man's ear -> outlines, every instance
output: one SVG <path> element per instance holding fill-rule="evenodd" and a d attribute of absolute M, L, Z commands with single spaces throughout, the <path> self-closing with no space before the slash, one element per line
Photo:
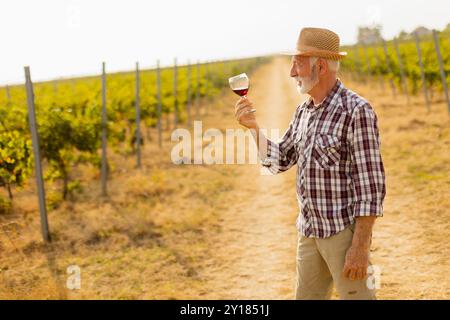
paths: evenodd
<path fill-rule="evenodd" d="M 324 59 L 320 59 L 319 62 L 318 67 L 319 65 L 319 74 L 321 75 L 325 74 L 328 70 L 327 71 L 328 67 L 328 66 L 325 60 Z"/>

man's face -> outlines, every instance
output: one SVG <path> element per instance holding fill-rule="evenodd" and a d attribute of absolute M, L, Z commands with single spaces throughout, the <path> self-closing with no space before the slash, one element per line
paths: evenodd
<path fill-rule="evenodd" d="M 298 91 L 300 94 L 304 94 L 308 93 L 316 86 L 319 81 L 319 75 L 317 69 L 317 63 L 311 66 L 310 63 L 311 61 L 309 57 L 299 56 L 292 56 L 292 64 L 290 72 L 290 76 L 295 79 L 297 86 Z"/>
<path fill-rule="evenodd" d="M 290 76 L 294 78 L 297 77 L 309 77 L 311 74 L 310 59 L 309 57 L 299 56 L 293 56 L 291 60 L 291 65 Z"/>

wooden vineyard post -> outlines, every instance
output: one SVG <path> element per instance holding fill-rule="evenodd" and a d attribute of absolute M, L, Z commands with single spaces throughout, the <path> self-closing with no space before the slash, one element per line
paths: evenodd
<path fill-rule="evenodd" d="M 404 94 L 406 95 L 408 104 L 410 103 L 408 91 L 407 81 L 404 69 L 404 67 L 400 52 L 398 44 L 397 38 L 394 38 L 393 40 L 398 62 L 399 64 L 401 80 Z"/>
<path fill-rule="evenodd" d="M 188 128 L 189 126 L 190 128 L 192 119 L 191 118 L 191 81 L 192 73 L 190 61 L 188 61 L 187 66 L 187 103 L 186 101 L 187 116 Z"/>
<path fill-rule="evenodd" d="M 102 196 L 105 197 L 107 196 L 107 124 L 106 101 L 106 80 L 105 61 L 102 64 L 102 126 L 101 124 L 102 130 L 102 148 L 101 171 L 101 178 Z"/>
<path fill-rule="evenodd" d="M 76 92 L 76 86 L 77 84 L 75 79 L 72 79 L 71 82 L 72 93 L 75 94 Z"/>
<path fill-rule="evenodd" d="M 430 106 L 426 81 L 424 69 L 420 44 L 420 40 L 418 35 L 417 32 L 414 32 L 415 41 L 418 55 L 418 60 L 420 68 L 421 74 L 422 87 L 424 95 L 426 106 L 429 112 Z"/>
<path fill-rule="evenodd" d="M 11 98 L 10 89 L 8 85 L 5 86 L 5 87 L 7 102 L 8 105 L 11 104 Z"/>
<path fill-rule="evenodd" d="M 58 85 L 57 80 L 53 80 L 53 91 L 54 95 L 57 95 L 58 91 Z"/>
<path fill-rule="evenodd" d="M 208 84 L 209 78 L 209 73 L 208 75 L 209 69 L 208 71 L 209 62 L 206 62 L 204 66 L 205 72 L 204 78 L 205 82 L 205 94 L 204 98 L 205 104 L 205 115 L 208 115 L 209 103 L 207 97 L 208 97 L 209 83 Z"/>
<path fill-rule="evenodd" d="M 174 61 L 173 76 L 173 87 L 174 107 L 174 129 L 176 129 L 178 125 L 179 120 L 178 101 L 177 92 L 178 94 L 177 77 L 178 77 L 177 70 L 177 60 L 175 57 Z"/>
<path fill-rule="evenodd" d="M 161 77 L 160 62 L 161 61 L 157 60 L 157 109 L 157 121 L 158 139 L 158 143 L 160 148 L 162 145 L 162 120 L 161 118 L 162 114 L 161 91 Z"/>
<path fill-rule="evenodd" d="M 165 112 L 165 117 L 166 121 L 165 130 L 169 131 L 171 127 L 170 118 L 170 113 L 168 109 L 166 113 Z"/>
<path fill-rule="evenodd" d="M 373 47 L 374 55 L 375 57 L 378 70 L 378 72 L 377 72 L 380 89 L 383 91 L 385 90 L 384 79 L 383 75 L 381 72 L 381 63 L 379 55 L 378 56 L 378 51 L 376 46 Z"/>
<path fill-rule="evenodd" d="M 26 89 L 27 97 L 28 113 L 30 129 L 32 140 L 34 154 L 35 166 L 35 172 L 39 203 L 41 226 L 42 235 L 45 242 L 50 242 L 51 240 L 49 230 L 47 215 L 45 195 L 45 191 L 43 181 L 39 145 L 39 139 L 37 130 L 37 126 L 35 112 L 34 98 L 33 87 L 30 74 L 30 69 L 27 65 L 24 69 L 25 71 Z"/>
<path fill-rule="evenodd" d="M 393 74 L 390 60 L 387 48 L 387 44 L 385 40 L 384 39 L 382 40 L 383 44 L 383 48 L 385 56 L 387 69 L 388 69 L 388 74 L 391 75 Z M 392 79 L 392 77 L 389 77 L 389 80 L 391 88 L 393 95 L 394 98 L 396 98 L 396 90 L 395 85 Z"/>
<path fill-rule="evenodd" d="M 362 80 L 361 69 L 361 64 L 359 52 L 359 48 L 358 45 L 355 45 L 354 51 L 355 55 L 355 64 L 356 74 L 356 78 L 358 82 Z"/>
<path fill-rule="evenodd" d="M 140 63 L 136 62 L 136 74 L 135 78 L 136 78 L 135 90 L 136 90 L 135 94 L 135 98 L 136 120 L 136 126 L 135 135 L 137 151 L 137 168 L 141 168 L 141 142 L 140 121 L 140 83 L 139 64 Z"/>
<path fill-rule="evenodd" d="M 450 101 L 447 83 L 446 78 L 446 76 L 443 64 L 442 57 L 440 50 L 439 42 L 439 38 L 438 34 L 436 30 L 433 30 L 433 35 L 435 46 L 437 56 L 439 64 L 440 72 L 441 75 L 442 85 L 446 99 L 449 113 L 450 115 Z"/>
<path fill-rule="evenodd" d="M 199 120 L 200 118 L 199 110 L 200 108 L 200 66 L 199 61 L 197 61 L 196 70 L 196 84 L 197 82 L 196 90 L 196 94 L 195 103 L 196 107 L 195 114 L 196 120 Z"/>
<path fill-rule="evenodd" d="M 371 78 L 371 68 L 368 53 L 367 47 L 364 43 L 363 45 L 363 49 L 365 60 L 365 62 L 367 70 L 367 81 L 370 85 L 372 79 Z"/>

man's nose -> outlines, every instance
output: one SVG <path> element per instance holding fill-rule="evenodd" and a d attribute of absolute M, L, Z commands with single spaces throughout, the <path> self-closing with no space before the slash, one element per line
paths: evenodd
<path fill-rule="evenodd" d="M 295 77 L 297 76 L 297 72 L 295 66 L 296 65 L 292 65 L 291 67 L 290 74 L 291 77 Z"/>

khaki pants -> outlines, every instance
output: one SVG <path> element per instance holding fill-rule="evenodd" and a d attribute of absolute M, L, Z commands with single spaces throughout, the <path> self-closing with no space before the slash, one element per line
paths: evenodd
<path fill-rule="evenodd" d="M 342 276 L 346 253 L 352 242 L 355 224 L 353 224 L 337 234 L 328 238 L 322 239 L 305 237 L 299 234 L 297 252 L 297 281 L 296 286 L 295 299 L 300 300 L 317 300 L 330 299 L 334 282 L 340 299 L 353 300 L 375 300 L 375 289 L 369 289 L 366 283 L 366 279 L 362 280 L 351 280 Z"/>

